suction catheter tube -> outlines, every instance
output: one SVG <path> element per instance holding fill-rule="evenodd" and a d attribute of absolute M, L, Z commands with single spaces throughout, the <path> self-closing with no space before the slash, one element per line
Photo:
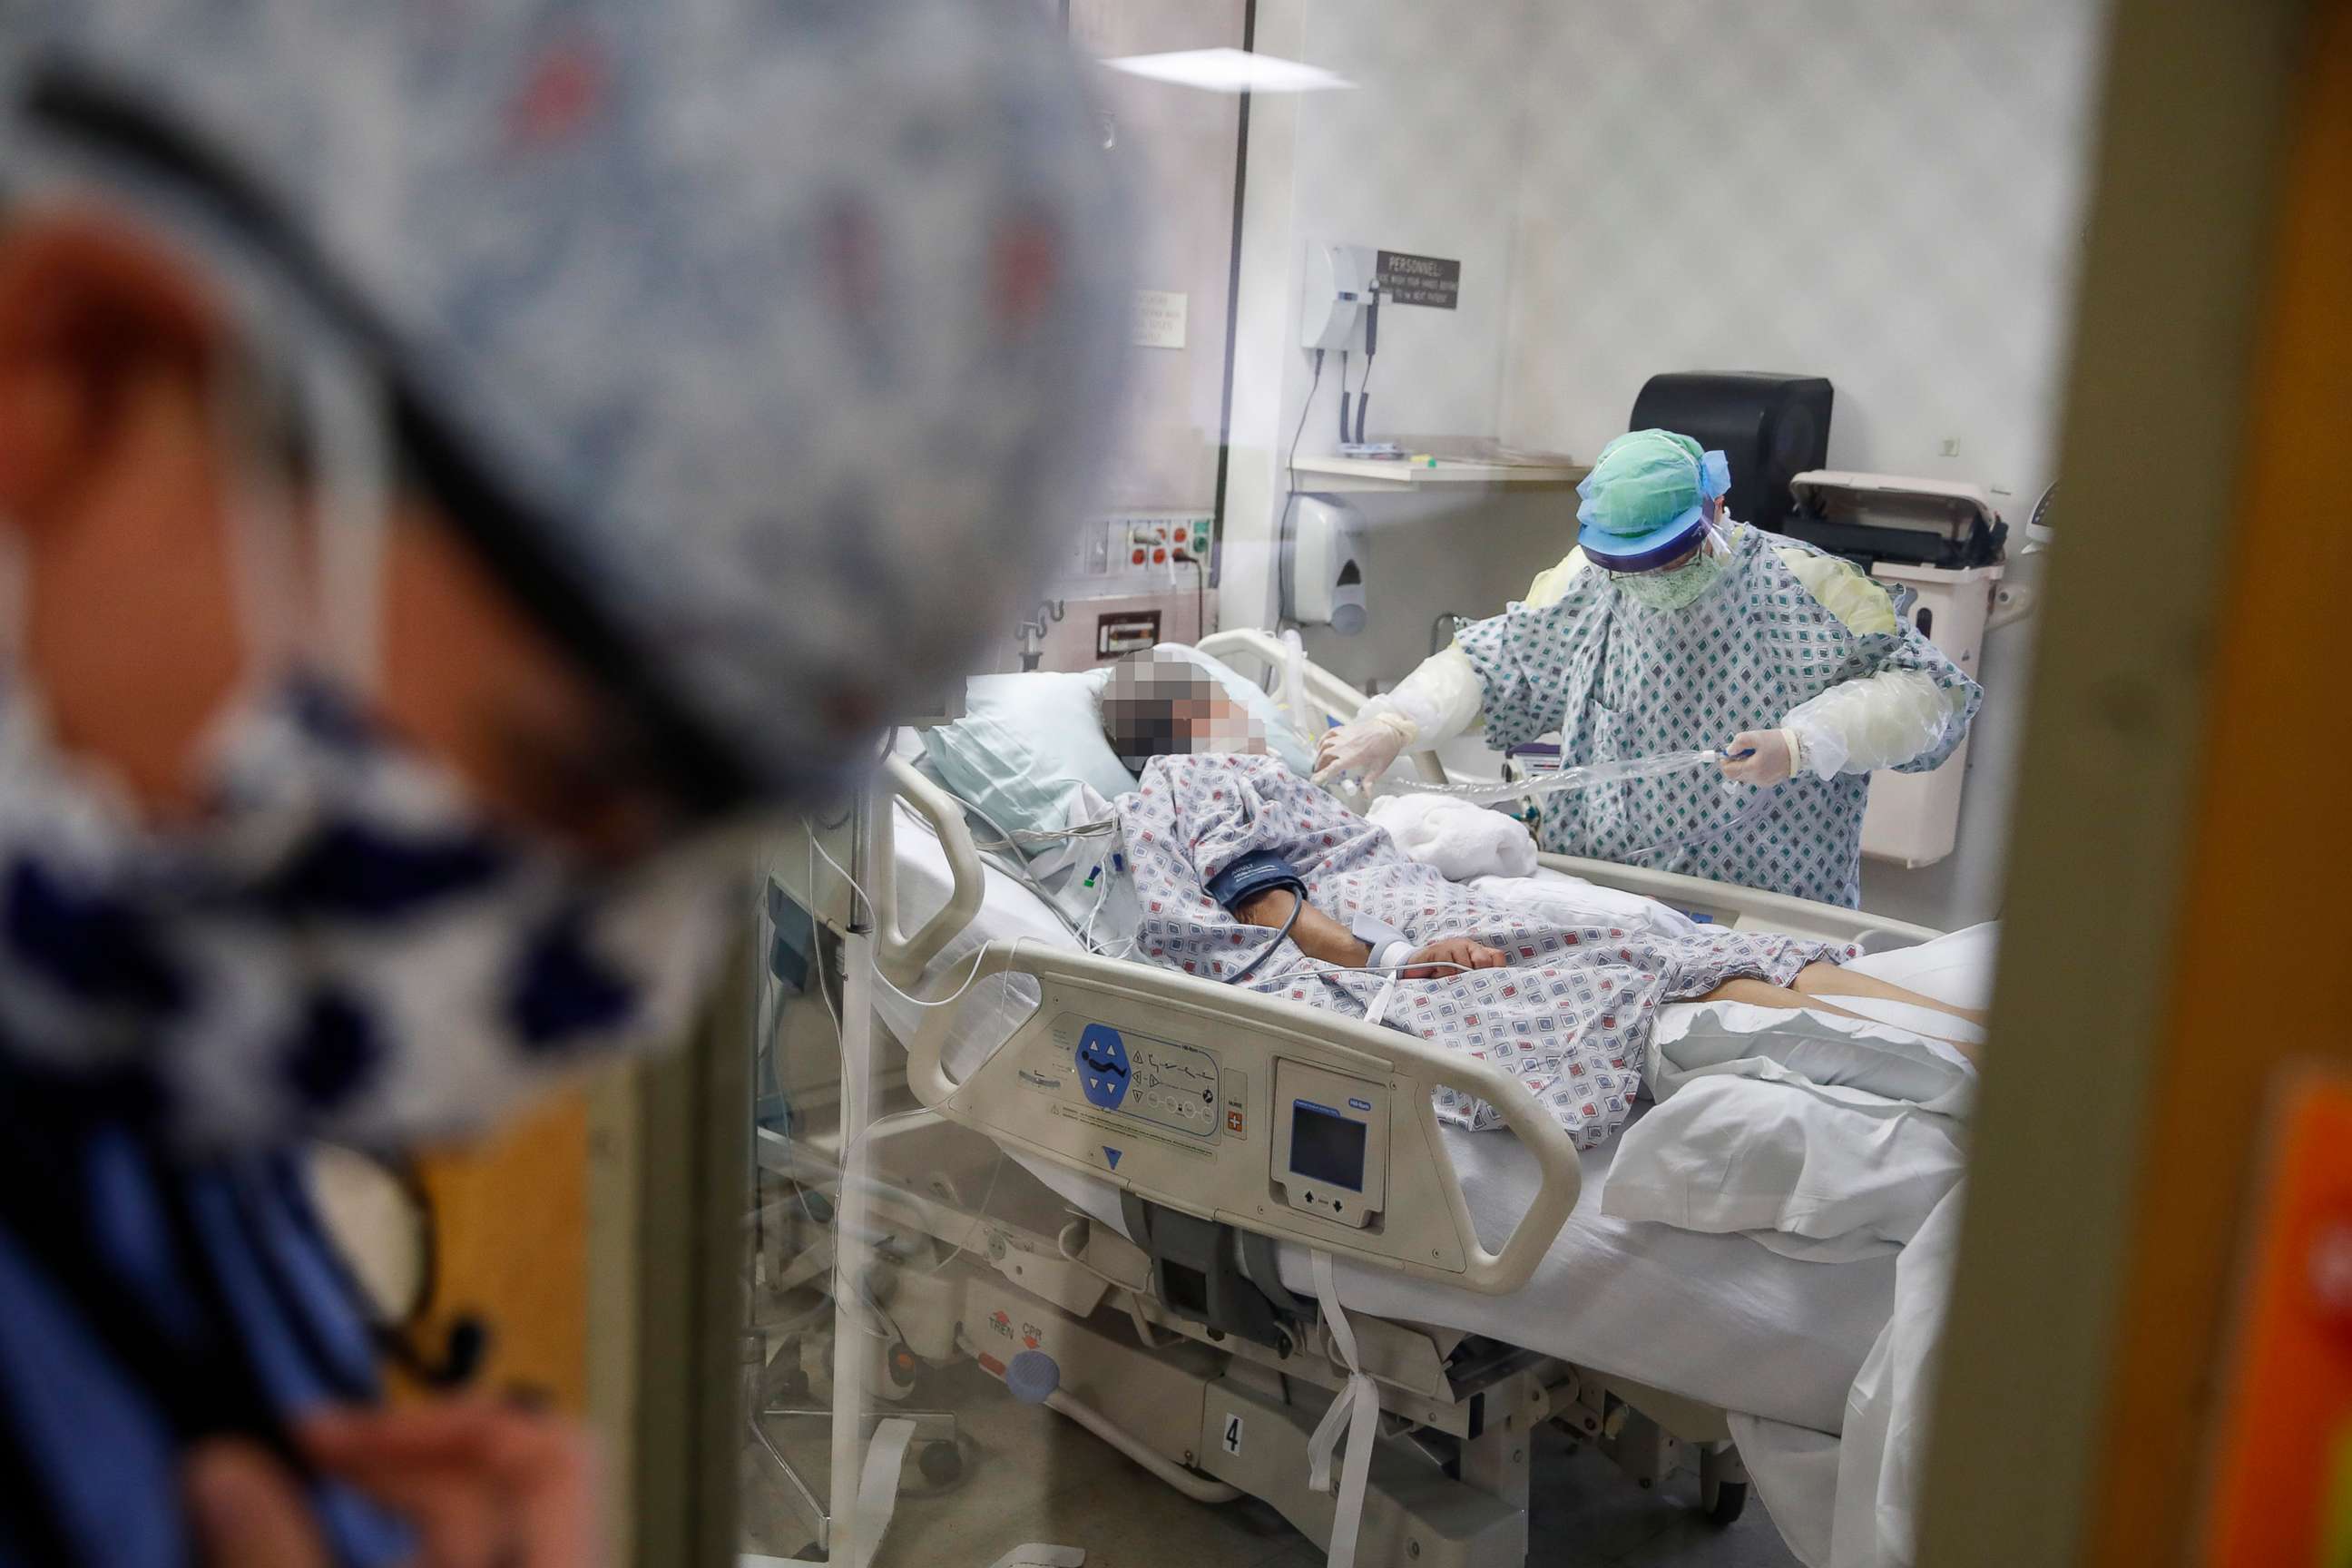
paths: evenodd
<path fill-rule="evenodd" d="M 1596 763 L 1525 780 L 1442 785 L 1417 781 L 1382 779 L 1372 782 L 1375 792 L 1385 795 L 1430 795 L 1477 804 L 1491 804 L 1573 791 L 1638 779 L 1661 776 L 1719 763 L 1723 754 L 1715 749 L 1662 753 L 1652 757 Z"/>

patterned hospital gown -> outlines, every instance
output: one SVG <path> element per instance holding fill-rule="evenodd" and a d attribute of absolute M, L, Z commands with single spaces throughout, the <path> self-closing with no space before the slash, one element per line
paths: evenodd
<path fill-rule="evenodd" d="M 1385 1022 L 1454 1050 L 1505 1062 L 1584 1148 L 1602 1143 L 1624 1122 L 1638 1087 L 1657 1006 L 1743 976 L 1785 984 L 1807 962 L 1844 959 L 1855 951 L 1780 935 L 1729 933 L 1679 939 L 1600 921 L 1578 925 L 1451 883 L 1400 851 L 1386 832 L 1266 757 L 1213 755 L 1153 758 L 1134 791 L 1116 802 L 1139 908 L 1137 957 L 1212 980 L 1236 976 L 1274 934 L 1239 921 L 1206 895 L 1206 880 L 1244 854 L 1268 850 L 1286 858 L 1307 883 L 1309 903 L 1345 924 L 1366 914 L 1420 943 L 1465 935 L 1507 953 L 1507 966 L 1440 979 L 1401 982 Z M 1387 977 L 1319 964 L 1286 939 L 1245 983 L 1311 1007 L 1362 1016 Z M 1437 1091 L 1440 1118 L 1475 1130 L 1503 1124 L 1491 1107 L 1456 1090 Z"/>
<path fill-rule="evenodd" d="M 1488 743 L 1508 749 L 1558 731 L 1569 767 L 1720 747 L 1739 731 L 1778 727 L 1792 708 L 1845 682 L 1895 669 L 1921 672 L 1960 700 L 1940 736 L 1895 771 L 1920 772 L 1940 765 L 1959 744 L 1982 697 L 1977 684 L 1906 621 L 1891 618 L 1885 630 L 1858 634 L 1816 599 L 1778 553 L 1812 547 L 1751 527 L 1735 532 L 1729 570 L 1696 602 L 1684 609 L 1656 610 L 1634 602 L 1601 570 L 1583 571 L 1556 602 L 1538 607 L 1518 604 L 1463 631 L 1458 645 L 1481 680 Z M 1860 836 L 1870 776 L 1845 773 L 1826 780 L 1803 773 L 1766 794 L 1701 769 L 1555 795 L 1545 800 L 1539 836 L 1545 850 L 1659 868 L 1854 908 L 1859 902 Z"/>

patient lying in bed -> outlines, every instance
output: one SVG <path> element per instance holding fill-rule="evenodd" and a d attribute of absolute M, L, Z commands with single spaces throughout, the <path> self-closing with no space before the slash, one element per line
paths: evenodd
<path fill-rule="evenodd" d="M 1884 995 L 1958 1015 L 1961 1011 L 1836 967 L 1858 950 L 1770 933 L 1664 934 L 1597 917 L 1584 923 L 1461 888 L 1402 853 L 1386 833 L 1268 756 L 1245 711 L 1190 667 L 1144 654 L 1118 666 L 1103 698 L 1105 731 L 1140 784 L 1115 803 L 1139 908 L 1136 956 L 1160 965 L 1281 994 L 1303 1005 L 1366 1017 L 1507 1066 L 1586 1148 L 1608 1140 L 1630 1114 L 1660 1004 L 1681 1000 L 1733 1000 L 1783 1006 L 1825 1006 L 1823 995 Z M 1439 1116 L 1474 1129 L 1501 1125 L 1491 1107 L 1452 1090 L 1439 1091 Z"/>

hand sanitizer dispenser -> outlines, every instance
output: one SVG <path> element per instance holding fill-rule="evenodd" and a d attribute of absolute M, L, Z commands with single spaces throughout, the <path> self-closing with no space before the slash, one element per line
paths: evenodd
<path fill-rule="evenodd" d="M 1370 559 L 1360 514 L 1344 502 L 1325 496 L 1299 495 L 1289 509 L 1281 544 L 1280 578 L 1283 613 L 1288 619 L 1305 626 L 1328 626 L 1343 636 L 1360 634 L 1367 621 L 1365 579 Z"/>

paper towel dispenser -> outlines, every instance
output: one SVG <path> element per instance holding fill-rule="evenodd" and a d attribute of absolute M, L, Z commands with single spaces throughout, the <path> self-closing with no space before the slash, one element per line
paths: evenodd
<path fill-rule="evenodd" d="M 1790 482 L 1801 472 L 1826 468 L 1833 391 L 1827 378 L 1772 373 L 1663 373 L 1646 381 L 1633 405 L 1629 429 L 1662 428 L 1685 435 L 1726 454 L 1732 476 L 1727 505 L 1731 518 L 1780 532 L 1793 508 Z"/>
<path fill-rule="evenodd" d="M 1796 508 L 1783 531 L 1874 570 L 1881 562 L 1958 570 L 1991 564 L 2002 560 L 2009 530 L 1989 492 L 1978 485 L 1933 479 L 1832 470 L 1807 470 L 1791 479 Z"/>

